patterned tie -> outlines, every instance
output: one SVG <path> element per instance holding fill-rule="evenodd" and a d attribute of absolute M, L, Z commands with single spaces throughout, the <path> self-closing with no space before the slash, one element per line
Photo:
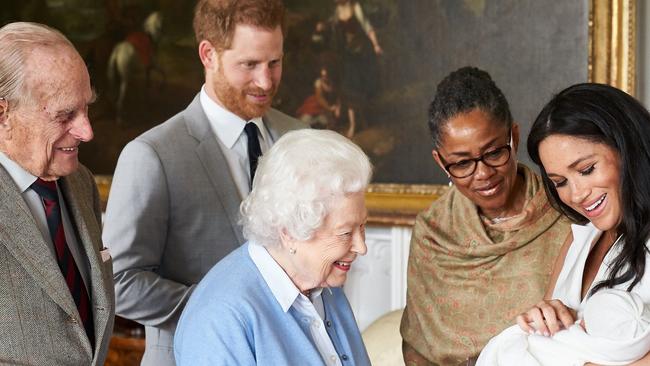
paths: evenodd
<path fill-rule="evenodd" d="M 64 231 L 62 216 L 56 184 L 54 181 L 44 181 L 39 178 L 30 186 L 42 199 L 45 209 L 47 223 L 50 235 L 55 248 L 58 264 L 77 307 L 81 319 L 91 344 L 94 345 L 93 319 L 90 307 L 90 300 L 84 283 L 74 259 L 67 244 Z"/>
<path fill-rule="evenodd" d="M 256 124 L 252 122 L 248 122 L 245 127 L 245 132 L 247 136 L 248 144 L 247 148 L 250 168 L 250 181 L 252 186 L 253 180 L 257 166 L 258 160 L 262 153 L 258 137 L 258 130 Z"/>

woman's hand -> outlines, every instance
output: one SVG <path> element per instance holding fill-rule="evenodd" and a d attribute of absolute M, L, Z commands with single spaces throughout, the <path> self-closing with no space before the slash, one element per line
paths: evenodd
<path fill-rule="evenodd" d="M 575 321 L 577 315 L 575 311 L 565 305 L 559 300 L 543 300 L 529 310 L 517 316 L 516 320 L 521 329 L 528 333 L 532 333 L 536 331 L 546 336 L 553 335 L 559 331 L 570 327 Z"/>

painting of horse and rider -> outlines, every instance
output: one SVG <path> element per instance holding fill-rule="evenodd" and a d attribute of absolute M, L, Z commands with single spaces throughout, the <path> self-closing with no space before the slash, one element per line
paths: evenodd
<path fill-rule="evenodd" d="M 7 2 L 0 10 L 0 20 L 3 24 L 15 20 L 41 22 L 61 30 L 75 45 L 87 64 L 97 99 L 89 111 L 96 139 L 82 146 L 81 160 L 96 174 L 112 174 L 119 154 L 126 143 L 145 131 L 181 110 L 189 103 L 201 86 L 203 76 L 201 64 L 195 54 L 195 44 L 191 28 L 193 1 L 123 0 L 24 0 Z"/>
<path fill-rule="evenodd" d="M 431 164 L 431 144 L 428 137 L 427 107 L 440 79 L 454 69 L 470 64 L 489 70 L 509 99 L 516 119 L 526 125 L 538 107 L 538 92 L 548 93 L 569 80 L 581 81 L 586 73 L 586 50 L 575 50 L 574 44 L 586 44 L 588 37 L 584 14 L 588 9 L 588 0 L 569 2 L 549 8 L 537 1 L 445 0 L 283 0 L 287 9 L 282 82 L 274 103 L 275 108 L 302 120 L 313 128 L 332 129 L 352 139 L 368 153 L 375 167 L 374 181 L 380 183 L 445 183 L 447 178 Z M 62 31 L 76 46 L 86 61 L 98 99 L 89 111 L 96 138 L 82 147 L 81 159 L 95 174 L 111 174 L 123 146 L 138 135 L 184 109 L 200 89 L 204 77 L 192 28 L 195 0 L 10 0 L 0 8 L 0 24 L 18 20 L 46 23 Z M 572 42 L 547 42 L 557 35 L 564 35 Z M 511 55 L 529 63 L 512 63 Z M 551 26 L 546 19 L 555 19 Z"/>

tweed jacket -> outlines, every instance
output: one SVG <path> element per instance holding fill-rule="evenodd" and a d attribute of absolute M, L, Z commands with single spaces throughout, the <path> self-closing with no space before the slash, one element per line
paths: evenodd
<path fill-rule="evenodd" d="M 114 294 L 112 280 L 112 266 L 109 253 L 102 250 L 99 196 L 91 173 L 83 165 L 74 173 L 59 180 L 60 187 L 83 254 L 87 257 L 90 269 L 89 293 L 95 333 L 95 343 L 93 348 L 86 334 L 73 299 L 59 268 L 33 216 L 16 185 L 7 171 L 0 165 L 0 277 L 2 281 L 0 288 L 0 364 L 37 365 L 104 365 L 113 326 L 114 310 Z"/>

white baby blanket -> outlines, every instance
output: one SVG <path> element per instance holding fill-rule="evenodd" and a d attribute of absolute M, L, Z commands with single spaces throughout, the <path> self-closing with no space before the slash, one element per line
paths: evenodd
<path fill-rule="evenodd" d="M 508 328 L 490 341 L 481 353 L 475 366 L 581 366 L 588 361 L 603 365 L 626 365 L 643 357 L 650 349 L 650 307 L 645 305 L 637 294 L 615 289 L 606 289 L 598 292 L 587 300 L 583 314 L 586 331 L 577 322 L 568 329 L 560 331 L 551 337 L 535 334 L 530 335 L 521 330 L 518 324 Z"/>

